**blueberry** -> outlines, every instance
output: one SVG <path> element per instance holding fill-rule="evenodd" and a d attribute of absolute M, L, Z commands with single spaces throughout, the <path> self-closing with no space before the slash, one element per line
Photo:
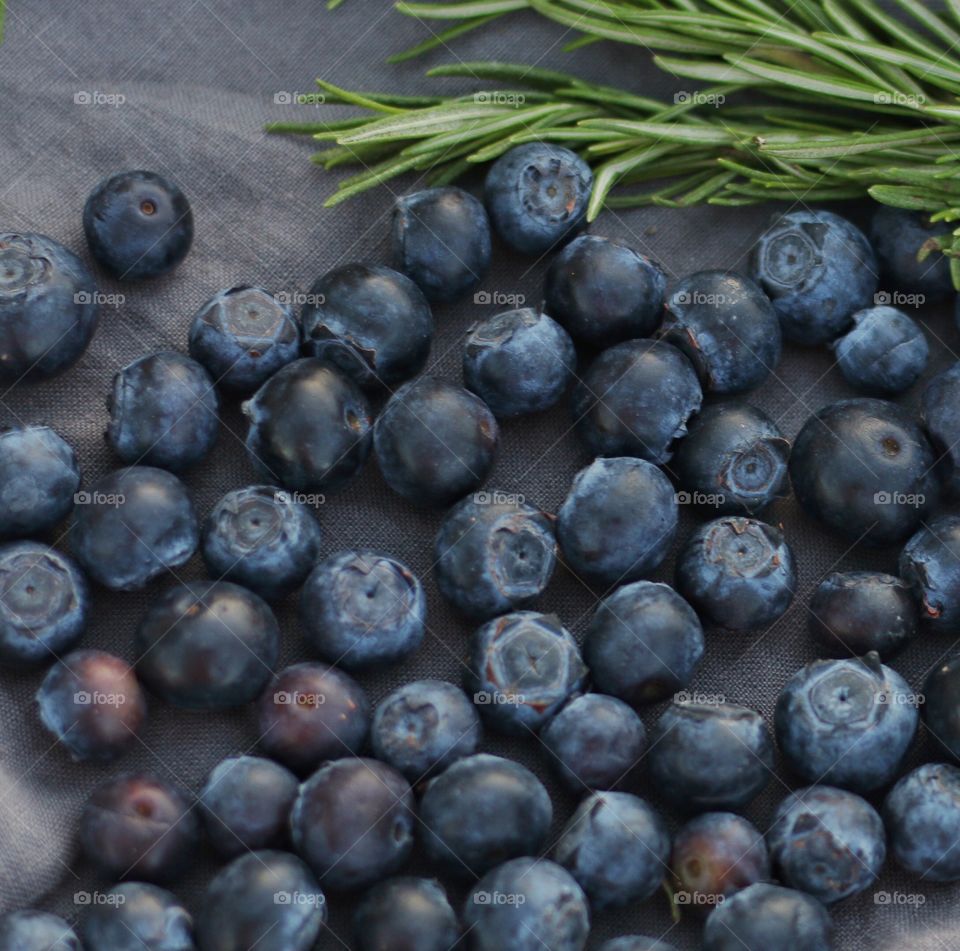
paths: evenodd
<path fill-rule="evenodd" d="M 413 843 L 413 796 L 409 785 L 399 772 L 374 759 L 352 758 L 326 763 L 302 785 L 291 815 L 291 829 L 296 850 L 313 870 L 324 886 L 334 890 L 344 890 L 367 886 L 398 871 L 410 855 Z"/>
<path fill-rule="evenodd" d="M 862 656 L 875 650 L 883 660 L 902 650 L 916 636 L 918 625 L 918 612 L 909 584 L 901 579 L 884 573 L 864 572 L 832 572 L 820 582 L 810 601 L 809 628 L 819 647 L 830 656 Z"/>
<path fill-rule="evenodd" d="M 931 882 L 960 882 L 960 768 L 942 763 L 926 763 L 902 777 L 888 794 L 883 804 L 883 815 L 889 837 L 891 854 L 899 864 L 911 874 Z"/>
<path fill-rule="evenodd" d="M 272 486 L 259 485 L 233 490 L 221 498 L 210 513 L 203 527 L 202 552 L 205 563 L 212 576 L 241 584 L 268 600 L 280 599 L 300 587 L 318 559 L 321 539 L 320 526 L 307 507 L 289 493 Z"/>
<path fill-rule="evenodd" d="M 50 427 L 31 425 L 0 430 L 0 537 L 9 538 L 36 535 L 52 528 L 69 514 L 74 504 L 74 496 L 80 484 L 81 475 L 74 449 Z"/>
<path fill-rule="evenodd" d="M 489 169 L 485 183 L 485 204 L 494 228 L 501 239 L 513 250 L 530 255 L 541 255 L 575 234 L 583 225 L 593 181 L 592 173 L 588 165 L 575 153 L 561 146 L 538 142 L 515 146 L 496 160 Z"/>
<path fill-rule="evenodd" d="M 746 404 L 720 403 L 705 407 L 691 422 L 688 434 L 679 444 L 671 466 L 683 491 L 680 498 L 721 514 L 758 515 L 772 502 L 789 494 L 788 471 L 790 444 L 774 421 L 760 409 Z"/>
<path fill-rule="evenodd" d="M 676 586 L 679 593 L 691 603 L 705 623 L 728 630 L 750 630 L 768 626 L 781 617 L 791 604 L 797 587 L 797 573 L 792 552 L 780 529 L 759 520 L 726 515 L 702 525 L 691 535 L 678 557 L 676 568 Z"/>
<path fill-rule="evenodd" d="M 698 272 L 680 281 L 666 298 L 664 322 L 659 335 L 683 352 L 693 364 L 705 392 L 714 395 L 741 393 L 756 388 L 778 367 L 782 353 L 781 329 L 777 315 L 768 297 L 751 279 L 731 271 L 712 270 Z"/>
<path fill-rule="evenodd" d="M 660 469 L 646 461 L 632 458 L 599 458 L 578 473 L 558 514 L 557 535 L 567 565 L 575 573 L 593 583 L 610 586 L 642 577 L 655 569 L 664 559 L 676 534 L 678 511 L 674 489 L 669 480 Z"/>
<path fill-rule="evenodd" d="M 138 590 L 163 573 L 184 564 L 196 550 L 199 539 L 198 523 L 187 489 L 176 476 L 164 470 L 151 467 L 137 466 L 109 473 L 86 492 L 79 493 L 71 535 L 71 543 L 75 557 L 94 581 L 113 590 Z"/>
<path fill-rule="evenodd" d="M 252 701 L 261 693 L 277 660 L 280 644 L 279 626 L 269 606 L 256 594 L 230 582 L 194 581 L 178 584 L 157 598 L 147 610 L 136 632 L 135 645 L 138 654 L 137 673 L 154 693 L 170 705 L 195 710 L 217 710 L 233 708 Z"/>
<path fill-rule="evenodd" d="M 541 739 L 559 776 L 566 786 L 578 795 L 588 790 L 608 790 L 617 788 L 624 782 L 642 757 L 647 745 L 646 731 L 640 719 L 630 706 L 613 697 L 597 693 L 588 693 L 570 700 L 548 723 L 541 732 Z"/>
<path fill-rule="evenodd" d="M 822 210 L 798 210 L 776 217 L 768 230 L 759 239 L 752 253 L 752 276 L 771 299 L 780 319 L 784 337 L 791 342 L 806 345 L 824 344 L 847 330 L 852 313 L 870 305 L 878 285 L 878 265 L 874 251 L 866 237 L 855 225 L 834 213 Z"/>
<path fill-rule="evenodd" d="M 580 886 L 564 868 L 548 860 L 529 857 L 518 857 L 491 870 L 474 887 L 466 902 L 464 916 L 470 938 L 472 951 L 545 951 L 581 951 L 585 948 L 590 926 L 588 902 Z"/>
<path fill-rule="evenodd" d="M 702 951 L 772 951 L 778 949 L 793 951 L 833 951 L 833 927 L 829 914 L 821 903 L 811 896 L 795 890 L 765 883 L 756 883 L 739 892 L 713 909 L 705 924 Z"/>
<path fill-rule="evenodd" d="M 40 234 L 0 232 L 0 384 L 7 385 L 23 382 L 35 382 L 61 374 L 77 361 L 87 348 L 96 330 L 98 319 L 98 286 L 83 261 L 67 248 L 50 238 Z"/>
<path fill-rule="evenodd" d="M 648 759 L 650 773 L 661 793 L 682 810 L 689 811 L 737 810 L 747 805 L 766 786 L 773 774 L 774 750 L 772 738 L 760 714 L 748 708 L 730 703 L 681 703 L 673 702 L 657 722 L 651 737 Z"/>
<path fill-rule="evenodd" d="M 676 903 L 688 905 L 695 910 L 706 912 L 752 884 L 769 880 L 771 873 L 768 851 L 762 833 L 748 820 L 732 812 L 708 812 L 695 817 L 686 823 L 675 836 L 670 861 Z"/>
<path fill-rule="evenodd" d="M 491 258 L 491 238 L 489 221 L 483 203 L 458 187 L 439 187 L 424 190 L 398 198 L 394 205 L 391 228 L 393 255 L 397 268 L 414 281 L 430 301 L 451 301 L 475 290 L 488 272 Z"/>
<path fill-rule="evenodd" d="M 875 399 L 853 399 L 828 405 L 809 418 L 794 441 L 790 462 L 790 474 L 796 499 L 811 517 L 848 538 L 879 546 L 902 542 L 938 504 L 940 485 L 934 450 L 911 415 L 895 404 Z"/>
<path fill-rule="evenodd" d="M 440 680 L 421 680 L 400 686 L 385 697 L 376 707 L 371 726 L 371 746 L 375 757 L 387 763 L 400 772 L 412 783 L 440 773 L 456 760 L 476 753 L 482 736 L 482 729 L 476 709 L 468 697 L 456 685 Z"/>
<path fill-rule="evenodd" d="M 376 454 L 382 475 L 391 488 L 409 501 L 423 506 L 446 506 L 482 484 L 492 468 L 499 434 L 495 418 L 484 402 L 472 393 L 436 376 L 423 376 L 397 389 L 377 420 L 374 436 Z"/>
<path fill-rule="evenodd" d="M 314 359 L 301 359 L 287 365 L 271 377 L 242 407 L 251 422 L 245 444 L 254 464 L 270 483 L 306 493 L 315 493 L 338 488 L 358 473 L 369 454 L 373 421 L 369 404 L 361 391 L 352 381 L 321 361 Z"/>
<path fill-rule="evenodd" d="M 44 911 L 28 909 L 10 912 L 0 917 L 0 947 L 6 951 L 81 951 L 80 941 L 68 923 L 57 915 Z"/>
<path fill-rule="evenodd" d="M 835 903 L 865 890 L 877 879 L 885 859 L 886 845 L 883 822 L 872 806 L 857 794 L 825 785 L 816 785 L 790 793 L 778 806 L 768 836 L 771 855 L 782 883 L 813 895 L 826 904 Z"/>
<path fill-rule="evenodd" d="M 631 794 L 620 792 L 594 792 L 582 801 L 562 831 L 553 851 L 553 859 L 568 869 L 590 899 L 591 906 L 596 910 L 622 906 L 651 897 L 659 888 L 665 877 L 670 851 L 670 838 L 664 821 L 646 801 Z"/>
<path fill-rule="evenodd" d="M 667 279 L 660 265 L 631 248 L 598 235 L 581 235 L 573 240 L 555 256 L 546 273 L 544 294 L 546 310 L 580 343 L 599 348 L 606 348 L 623 341 L 653 334 L 661 322 Z"/>
<path fill-rule="evenodd" d="M 423 844 L 427 858 L 460 877 L 482 875 L 502 861 L 527 854 L 538 854 L 545 842 L 553 817 L 552 803 L 546 789 L 531 771 L 516 762 L 488 754 L 476 754 L 458 760 L 427 784 L 420 803 L 420 816 L 423 834 Z"/>
<path fill-rule="evenodd" d="M 107 441 L 123 462 L 130 464 L 143 464 L 179 471 L 197 464 L 209 454 L 216 440 L 218 429 L 218 399 L 211 378 L 198 362 L 169 350 L 141 357 L 115 374 L 111 392 L 107 399 L 110 420 L 107 431 Z"/>
<path fill-rule="evenodd" d="M 909 389 L 919 378 L 926 366 L 929 354 L 929 346 L 920 326 L 903 312 L 892 307 L 878 306 L 859 311 L 852 315 L 853 327 L 833 344 L 837 363 L 846 381 L 854 388 L 879 395 L 895 395 Z"/>
<path fill-rule="evenodd" d="M 919 529 L 908 541 L 900 555 L 899 570 L 901 577 L 911 586 L 918 604 L 921 618 L 931 629 L 950 634 L 960 633 L 960 516 L 943 515 L 932 520 Z"/>
<path fill-rule="evenodd" d="M 559 324 L 542 311 L 531 308 L 521 308 L 500 313 L 472 327 L 466 341 L 463 359 L 463 376 L 467 388 L 482 398 L 498 418 L 507 418 L 544 411 L 558 403 L 573 379 L 576 367 L 576 352 L 571 338 Z"/>
<path fill-rule="evenodd" d="M 938 463 L 945 471 L 948 486 L 954 495 L 960 494 L 960 411 L 960 361 L 929 380 L 921 394 L 920 422 L 937 453 Z"/>
<path fill-rule="evenodd" d="M 639 935 L 626 935 L 606 941 L 599 946 L 598 951 L 676 951 L 675 946 L 661 940 Z"/>
<path fill-rule="evenodd" d="M 355 669 L 395 662 L 415 652 L 422 642 L 425 628 L 426 602 L 421 583 L 407 566 L 386 554 L 364 549 L 344 551 L 331 555 L 315 567 L 306 580 L 301 594 L 300 609 L 301 620 L 308 643 L 322 658 L 348 669 Z"/>
<path fill-rule="evenodd" d="M 552 577 L 556 562 L 557 543 L 552 518 L 517 497 L 495 490 L 471 495 L 457 503 L 445 516 L 434 544 L 434 568 L 437 585 L 442 595 L 467 616 L 481 621 L 528 606 L 542 594 Z"/>
<path fill-rule="evenodd" d="M 140 879 L 153 882 L 167 881 L 176 877 L 190 865 L 199 839 L 199 824 L 197 816 L 183 794 L 169 783 L 147 774 L 127 773 L 108 779 L 95 788 L 84 805 L 79 821 L 79 841 L 84 854 L 100 873 L 113 879 Z"/>
<path fill-rule="evenodd" d="M 53 549 L 35 542 L 24 541 L 0 545 L 0 659 L 11 665 L 37 665 L 51 662 L 78 642 L 84 632 L 90 611 L 88 586 L 82 573 L 71 558 Z"/>
<path fill-rule="evenodd" d="M 936 240 L 950 235 L 952 228 L 948 222 L 932 223 L 927 213 L 879 205 L 871 216 L 870 237 L 882 269 L 883 275 L 897 291 L 909 294 L 921 294 L 928 303 L 943 298 L 954 292 L 947 259 L 935 246 Z M 922 261 L 917 258 L 922 251 L 929 251 Z"/>
<path fill-rule="evenodd" d="M 689 684 L 703 656 L 705 647 L 702 627 L 695 611 L 667 584 L 639 581 L 619 588 L 600 602 L 587 629 L 583 647 L 585 659 L 596 687 L 635 706 L 653 703 L 666 699 Z"/>
<path fill-rule="evenodd" d="M 113 887 L 102 896 L 103 902 L 91 906 L 83 927 L 84 940 L 88 947 L 102 951 L 197 951 L 193 939 L 193 919 L 173 894 L 154 885 L 137 882 L 125 882 Z"/>
<path fill-rule="evenodd" d="M 431 309 L 421 290 L 405 275 L 386 267 L 355 263 L 342 266 L 320 277 L 312 286 L 301 315 L 303 325 L 305 354 L 328 362 L 361 387 L 393 386 L 421 372 L 429 354 L 434 327 Z"/>
<path fill-rule="evenodd" d="M 222 290 L 203 305 L 193 318 L 189 330 L 189 350 L 191 357 L 203 366 L 218 385 L 231 392 L 245 394 L 253 392 L 282 367 L 298 358 L 300 352 L 301 330 L 293 311 L 283 294 L 274 295 L 262 288 L 245 285 Z"/>
<path fill-rule="evenodd" d="M 923 686 L 924 703 L 922 709 L 922 717 L 928 733 L 953 758 L 960 760 L 960 653 L 954 650 L 941 659 L 928 673 Z"/>
<path fill-rule="evenodd" d="M 202 951 L 311 951 L 328 917 L 325 895 L 305 864 L 294 856 L 284 852 L 265 850 L 242 855 L 220 870 L 208 885 L 196 922 L 197 947 Z"/>
<path fill-rule="evenodd" d="M 470 639 L 469 670 L 464 673 L 465 684 L 488 724 L 503 733 L 522 735 L 539 729 L 576 692 L 584 687 L 588 671 L 582 660 L 576 641 L 554 614 L 550 616 L 529 611 L 520 611 L 493 619 L 478 629 Z"/>
<path fill-rule="evenodd" d="M 870 791 L 889 783 L 895 776 L 916 732 L 919 716 L 907 683 L 893 670 L 880 664 L 877 654 L 869 654 L 863 659 L 853 659 L 816 661 L 803 668 L 788 681 L 776 702 L 775 725 L 778 744 L 788 764 L 797 775 L 807 782 L 824 783 L 859 792 Z"/>
<path fill-rule="evenodd" d="M 680 350 L 665 341 L 653 340 L 630 340 L 603 351 L 588 368 L 574 391 L 573 412 L 579 434 L 590 451 L 602 456 L 636 456 L 657 464 L 665 463 L 671 458 L 674 441 L 685 435 L 687 422 L 700 408 L 702 400 L 701 387 L 693 366 Z"/>
<path fill-rule="evenodd" d="M 220 856 L 230 859 L 247 851 L 268 848 L 283 847 L 288 841 L 290 812 L 298 791 L 298 779 L 288 770 L 271 760 L 249 755 L 227 757 L 213 769 L 199 795 L 200 811 L 209 840 Z"/>
<path fill-rule="evenodd" d="M 257 702 L 260 746 L 268 755 L 301 774 L 317 768 L 326 761 L 359 753 L 367 737 L 370 725 L 370 707 L 363 688 L 347 674 L 326 664 L 305 662 L 288 667 L 278 673 Z"/>
<path fill-rule="evenodd" d="M 460 939 L 460 930 L 456 915 L 450 905 L 442 885 L 434 880 L 409 877 L 398 877 L 376 884 L 364 897 L 353 914 L 353 927 L 357 951 L 450 951 Z"/>
<path fill-rule="evenodd" d="M 187 255 L 193 240 L 194 226 L 192 212 L 187 198 L 175 183 L 157 174 L 147 171 L 130 171 L 117 174 L 101 182 L 88 197 L 83 212 L 83 226 L 91 253 L 98 263 L 114 277 L 121 280 L 136 280 L 165 274 L 178 266 Z"/>
<path fill-rule="evenodd" d="M 146 701 L 132 667 L 118 657 L 100 650 L 79 650 L 68 654 L 49 670 L 36 695 L 40 718 L 44 726 L 68 751 L 75 761 L 90 760 L 104 762 L 114 759 L 129 749 L 135 742 L 147 716 Z"/>

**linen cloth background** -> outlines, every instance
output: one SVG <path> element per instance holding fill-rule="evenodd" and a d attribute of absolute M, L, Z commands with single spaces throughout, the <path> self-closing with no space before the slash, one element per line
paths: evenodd
<path fill-rule="evenodd" d="M 99 274 L 103 292 L 125 294 L 123 306 L 103 308 L 98 336 L 76 368 L 52 382 L 0 392 L 2 421 L 50 423 L 78 448 L 86 487 L 116 464 L 102 438 L 107 418 L 104 401 L 113 373 L 143 353 L 163 348 L 184 349 L 191 315 L 217 290 L 242 283 L 303 292 L 318 275 L 347 260 L 387 261 L 390 198 L 418 184 L 409 176 L 330 211 L 320 207 L 335 178 L 308 163 L 312 142 L 263 134 L 269 119 L 309 119 L 314 107 L 277 103 L 277 93 L 311 92 L 316 75 L 353 89 L 471 91 L 469 81 L 423 79 L 427 65 L 454 60 L 496 59 L 539 64 L 668 99 L 687 86 L 655 71 L 645 50 L 610 44 L 564 55 L 560 47 L 572 35 L 531 15 L 516 16 L 411 64 L 387 66 L 385 56 L 425 38 L 428 28 L 393 12 L 383 0 L 352 0 L 330 15 L 318 0 L 172 0 L 164 4 L 111 0 L 83 3 L 11 0 L 0 58 L 0 229 L 47 232 L 89 260 L 81 228 L 82 202 L 99 179 L 125 168 L 149 168 L 171 176 L 183 186 L 193 205 L 197 234 L 191 255 L 173 276 L 120 288 Z M 43 673 L 0 673 L 0 910 L 38 903 L 75 921 L 83 915 L 75 894 L 108 888 L 74 852 L 73 832 L 79 808 L 92 787 L 109 772 L 148 768 L 196 792 L 216 761 L 254 746 L 257 731 L 250 711 L 196 716 L 153 703 L 141 744 L 112 769 L 72 764 L 39 727 L 32 699 Z M 806 632 L 808 595 L 826 572 L 837 569 L 895 570 L 897 551 L 857 552 L 800 516 L 792 500 L 777 503 L 767 518 L 782 523 L 799 561 L 800 589 L 792 609 L 768 631 L 739 634 L 708 633 L 707 656 L 692 686 L 756 708 L 771 722 L 776 695 L 793 671 L 817 655 Z M 442 513 L 418 511 L 388 491 L 372 458 L 361 477 L 319 509 L 325 554 L 349 546 L 371 546 L 395 553 L 423 577 L 429 601 L 429 633 L 419 654 L 388 671 L 359 677 L 374 703 L 399 683 L 427 676 L 459 681 L 469 629 L 440 598 L 431 576 L 432 541 Z M 735 209 L 605 211 L 591 230 L 631 244 L 659 260 L 673 277 L 701 268 L 738 268 L 773 208 Z M 960 946 L 957 888 L 916 883 L 889 864 L 878 885 L 836 909 L 837 949 L 952 949 Z M 555 511 L 587 455 L 573 436 L 566 404 L 546 414 L 504 425 L 497 466 L 489 484 Z M 779 371 L 748 400 L 767 410 L 791 438 L 813 410 L 850 394 L 827 351 L 788 348 Z M 237 407 L 227 402 L 218 446 L 209 460 L 186 477 L 202 517 L 226 490 L 257 480 L 241 444 L 246 429 Z M 173 579 L 162 579 L 142 593 L 95 592 L 95 613 L 83 646 L 108 649 L 132 660 L 132 633 L 147 604 Z M 665 937 L 682 949 L 698 948 L 700 927 L 694 912 L 673 927 L 666 898 L 660 895 L 640 905 L 597 915 L 590 946 L 617 934 L 636 932 Z M 435 308 L 437 332 L 429 368 L 459 381 L 461 344 L 468 327 L 491 310 L 470 300 Z M 560 568 L 541 603 L 581 637 L 599 595 Z M 520 261 L 500 246 L 483 290 L 539 301 L 545 262 Z M 576 803 L 554 783 L 535 740 L 509 742 L 488 733 L 483 749 L 514 757 L 534 769 L 549 787 L 555 806 L 554 838 Z M 946 305 L 920 311 L 933 351 L 929 375 L 959 358 L 960 338 Z M 952 644 L 926 635 L 892 664 L 918 689 L 924 673 Z M 292 600 L 277 607 L 284 637 L 281 665 L 306 658 Z M 351 898 L 333 896 L 331 926 L 317 947 L 349 947 Z M 207 854 L 174 889 L 194 911 L 217 862 Z M 790 781 L 777 777 L 748 812 L 763 830 Z M 639 764 L 633 789 L 659 802 Z M 932 741 L 923 737 L 912 760 L 939 758 Z M 176 576 L 202 578 L 205 569 L 196 557 Z M 684 511 L 678 545 L 702 514 Z M 672 578 L 672 556 L 655 577 Z M 649 728 L 661 710 L 658 706 L 643 713 Z M 66 547 L 67 525 L 55 537 Z M 410 870 L 430 874 L 417 859 Z M 868 209 L 851 208 L 860 222 Z"/>

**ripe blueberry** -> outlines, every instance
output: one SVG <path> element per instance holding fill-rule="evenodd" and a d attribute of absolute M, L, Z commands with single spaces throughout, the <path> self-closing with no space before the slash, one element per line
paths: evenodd
<path fill-rule="evenodd" d="M 873 214 L 869 233 L 885 278 L 895 290 L 908 294 L 920 294 L 929 302 L 941 299 L 954 292 L 949 270 L 949 260 L 936 246 L 937 239 L 950 235 L 952 230 L 948 222 L 931 223 L 929 212 L 912 211 L 879 204 Z M 918 258 L 921 252 L 925 252 L 923 261 Z"/>
<path fill-rule="evenodd" d="M 942 515 L 925 524 L 909 539 L 900 555 L 899 564 L 900 576 L 911 586 L 919 607 L 921 619 L 933 630 L 939 630 L 949 634 L 960 632 L 960 516 Z"/>
<path fill-rule="evenodd" d="M 125 882 L 115 886 L 99 897 L 103 900 L 91 906 L 83 925 L 83 936 L 87 947 L 109 951 L 195 951 L 192 918 L 173 893 L 154 885 L 138 882 Z"/>
<path fill-rule="evenodd" d="M 855 388 L 865 392 L 880 395 L 895 395 L 909 389 L 919 378 L 926 366 L 929 354 L 929 346 L 920 326 L 903 312 L 892 307 L 880 306 L 856 312 L 852 315 L 853 327 L 833 344 L 838 365 L 846 381 Z"/>
<path fill-rule="evenodd" d="M 397 951 L 452 951 L 461 936 L 459 924 L 442 885 L 434 880 L 409 877 L 396 877 L 373 886 L 360 902 L 353 916 L 353 927 L 357 951 L 382 951 L 387 948 Z"/>
<path fill-rule="evenodd" d="M 39 910 L 28 909 L 10 912 L 0 917 L 0 947 L 9 951 L 81 951 L 80 942 L 74 931 L 66 921 L 57 915 Z"/>

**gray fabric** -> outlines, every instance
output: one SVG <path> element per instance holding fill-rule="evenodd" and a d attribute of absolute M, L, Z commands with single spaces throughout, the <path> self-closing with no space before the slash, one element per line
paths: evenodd
<path fill-rule="evenodd" d="M 386 260 L 390 190 L 376 191 L 329 212 L 320 206 L 334 179 L 307 163 L 311 143 L 263 135 L 265 120 L 307 117 L 311 107 L 275 103 L 276 93 L 310 92 L 316 74 L 349 88 L 468 90 L 469 82 L 421 80 L 426 64 L 457 59 L 526 60 L 668 98 L 681 88 L 652 69 L 645 51 L 610 44 L 563 55 L 564 30 L 525 14 L 419 62 L 389 68 L 384 56 L 424 38 L 426 28 L 391 12 L 384 1 L 350 0 L 337 14 L 324 13 L 320 0 L 176 0 L 163 4 L 110 0 L 73 4 L 12 0 L 0 62 L 0 228 L 44 231 L 87 257 L 81 230 L 82 201 L 98 179 L 124 168 L 149 168 L 171 175 L 183 185 L 193 204 L 198 232 L 192 254 L 173 277 L 121 288 L 102 278 L 102 290 L 127 295 L 122 307 L 104 307 L 99 333 L 80 365 L 52 383 L 0 393 L 2 422 L 49 422 L 79 448 L 87 486 L 113 465 L 102 439 L 108 382 L 119 366 L 152 349 L 185 346 L 190 316 L 213 292 L 241 282 L 303 292 L 318 274 L 348 259 Z M 0 780 L 0 909 L 38 903 L 76 920 L 83 912 L 73 896 L 105 887 L 73 853 L 73 829 L 79 806 L 105 770 L 72 764 L 39 728 L 31 700 L 42 675 L 0 672 L 3 723 Z M 816 655 L 806 634 L 807 600 L 818 579 L 834 567 L 895 570 L 896 551 L 855 553 L 808 522 L 788 500 L 773 509 L 800 561 L 800 594 L 787 616 L 763 634 L 709 635 L 707 658 L 693 686 L 756 707 L 770 720 L 777 692 L 792 672 Z M 443 603 L 429 575 L 432 539 L 441 515 L 417 511 L 390 494 L 372 461 L 358 480 L 320 509 L 325 554 L 350 545 L 393 551 L 426 577 L 430 632 L 419 656 L 383 674 L 360 677 L 375 702 L 398 683 L 426 675 L 459 681 L 468 629 Z M 604 213 L 592 230 L 629 242 L 661 261 L 673 277 L 703 267 L 739 267 L 770 210 L 706 210 Z M 889 865 L 879 885 L 835 910 L 839 949 L 956 948 L 956 888 L 917 884 Z M 117 769 L 151 769 L 196 791 L 220 757 L 252 748 L 257 736 L 251 713 L 193 716 L 154 703 L 142 743 Z M 566 407 L 505 426 L 493 484 L 555 511 L 586 455 L 571 434 Z M 790 349 L 777 377 L 751 396 L 793 436 L 811 411 L 848 393 L 828 352 Z M 255 478 L 241 444 L 245 429 L 237 406 L 227 406 L 218 448 L 210 461 L 186 479 L 204 515 L 223 492 Z M 667 900 L 659 895 L 638 907 L 597 915 L 591 946 L 621 932 L 663 935 L 683 950 L 698 947 L 699 925 L 693 912 L 672 928 Z M 146 605 L 167 580 L 142 593 L 115 595 L 97 591 L 95 619 L 84 643 L 132 658 L 131 634 Z M 437 309 L 433 368 L 457 380 L 464 332 L 489 309 L 469 301 Z M 560 570 L 542 602 L 580 636 L 599 595 Z M 501 249 L 484 289 L 539 300 L 544 265 L 515 259 Z M 557 832 L 575 805 L 546 772 L 536 742 L 509 743 L 490 735 L 483 748 L 517 757 L 541 774 L 554 796 Z M 945 308 L 921 312 L 935 354 L 931 372 L 957 359 L 958 334 Z M 894 664 L 914 686 L 951 644 L 928 636 Z M 175 889 L 196 910 L 215 864 L 208 855 Z M 284 635 L 283 664 L 305 656 L 292 602 L 278 609 Z M 335 898 L 328 948 L 349 945 L 349 899 Z M 777 777 L 749 812 L 762 829 L 789 784 Z M 879 892 L 921 896 L 924 905 L 874 902 Z M 122 103 L 78 105 L 78 93 L 111 95 Z M 203 576 L 198 558 L 176 574 L 178 578 Z M 637 790 L 657 801 L 640 764 Z M 937 755 L 926 740 L 917 743 L 915 761 Z M 415 186 L 412 178 L 390 184 L 395 193 Z M 681 539 L 696 521 L 684 511 Z M 671 578 L 670 563 L 656 577 Z M 644 714 L 649 727 L 659 711 Z"/>

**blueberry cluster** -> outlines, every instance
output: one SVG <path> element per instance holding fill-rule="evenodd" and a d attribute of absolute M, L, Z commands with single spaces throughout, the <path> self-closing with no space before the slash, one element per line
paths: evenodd
<path fill-rule="evenodd" d="M 557 145 L 530 143 L 511 149 L 490 167 L 483 202 L 457 187 L 430 188 L 397 200 L 392 220 L 393 265 L 346 264 L 319 277 L 297 314 L 291 297 L 244 285 L 221 291 L 195 312 L 185 353 L 147 353 L 117 373 L 108 398 L 107 443 L 121 465 L 83 491 L 75 451 L 49 427 L 28 424 L 0 434 L 0 657 L 12 667 L 47 668 L 35 696 L 40 723 L 74 761 L 110 764 L 137 743 L 148 719 L 148 698 L 189 711 L 252 709 L 259 741 L 218 763 L 195 795 L 158 776 L 132 771 L 106 777 L 92 790 L 77 821 L 80 850 L 113 887 L 77 929 L 46 911 L 21 910 L 0 918 L 0 950 L 310 951 L 327 922 L 327 894 L 363 891 L 353 922 L 358 951 L 583 951 L 593 913 L 667 895 L 703 914 L 705 951 L 828 951 L 833 941 L 829 907 L 871 887 L 889 854 L 908 872 L 930 881 L 960 881 L 960 767 L 935 761 L 902 774 L 921 722 L 911 685 L 888 665 L 924 627 L 960 633 L 960 517 L 936 514 L 940 498 L 960 481 L 960 368 L 927 383 L 921 420 L 883 398 L 911 387 L 924 371 L 929 345 L 917 324 L 895 308 L 871 305 L 880 274 L 915 293 L 943 294 L 942 267 L 923 269 L 902 246 L 928 240 L 929 225 L 910 212 L 880 211 L 876 247 L 849 221 L 823 210 L 783 214 L 757 242 L 749 275 L 710 269 L 676 280 L 637 250 L 582 230 L 592 178 L 579 156 Z M 773 717 L 693 687 L 710 639 L 771 629 L 793 604 L 799 584 L 789 539 L 765 514 L 790 487 L 812 520 L 861 544 L 902 547 L 898 574 L 835 571 L 821 580 L 808 606 L 815 659 L 784 683 Z M 476 628 L 463 654 L 463 683 L 406 679 L 374 705 L 358 678 L 367 671 L 401 670 L 430 632 L 424 583 L 401 559 L 377 548 L 330 550 L 310 502 L 353 481 L 373 453 L 388 488 L 437 521 L 433 579 L 440 594 Z M 78 360 L 96 325 L 96 282 L 70 251 L 40 235 L 0 234 L 0 377 L 42 380 Z M 140 170 L 108 178 L 88 199 L 83 221 L 92 257 L 115 279 L 157 278 L 185 260 L 194 234 L 189 202 L 176 184 Z M 555 514 L 485 483 L 495 463 L 501 423 L 566 402 L 587 457 Z M 463 387 L 429 372 L 435 306 L 475 291 L 489 268 L 495 236 L 517 253 L 551 257 L 541 306 L 492 314 L 469 330 L 463 348 Z M 741 399 L 777 371 L 786 342 L 833 345 L 842 375 L 861 395 L 818 409 L 790 444 L 772 417 Z M 249 457 L 261 481 L 228 491 L 201 522 L 181 473 L 210 457 L 225 400 L 243 400 Z M 99 588 L 136 592 L 201 553 L 208 577 L 175 583 L 156 594 L 130 641 L 134 661 L 80 646 Z M 926 678 L 924 724 L 948 760 L 960 760 L 960 655 L 950 653 Z M 532 738 L 577 806 L 560 826 L 549 791 L 526 765 L 484 750 L 484 730 L 500 735 L 499 753 Z M 582 634 L 548 610 L 544 595 L 559 564 L 599 596 Z M 223 861 L 194 920 L 167 888 L 194 862 L 202 838 Z M 765 834 L 740 814 L 774 779 L 777 747 L 797 787 L 782 799 Z M 295 596 L 309 659 L 288 666 L 275 602 Z M 402 875 L 416 846 L 429 867 L 470 891 L 460 916 L 439 881 Z M 648 580 L 673 551 L 686 502 L 707 517 L 678 544 L 673 585 Z M 661 939 L 622 935 L 603 951 L 670 951 Z M 43 541 L 70 515 L 70 555 Z M 673 817 L 635 793 L 642 773 Z M 879 811 L 864 797 L 887 793 Z"/>

